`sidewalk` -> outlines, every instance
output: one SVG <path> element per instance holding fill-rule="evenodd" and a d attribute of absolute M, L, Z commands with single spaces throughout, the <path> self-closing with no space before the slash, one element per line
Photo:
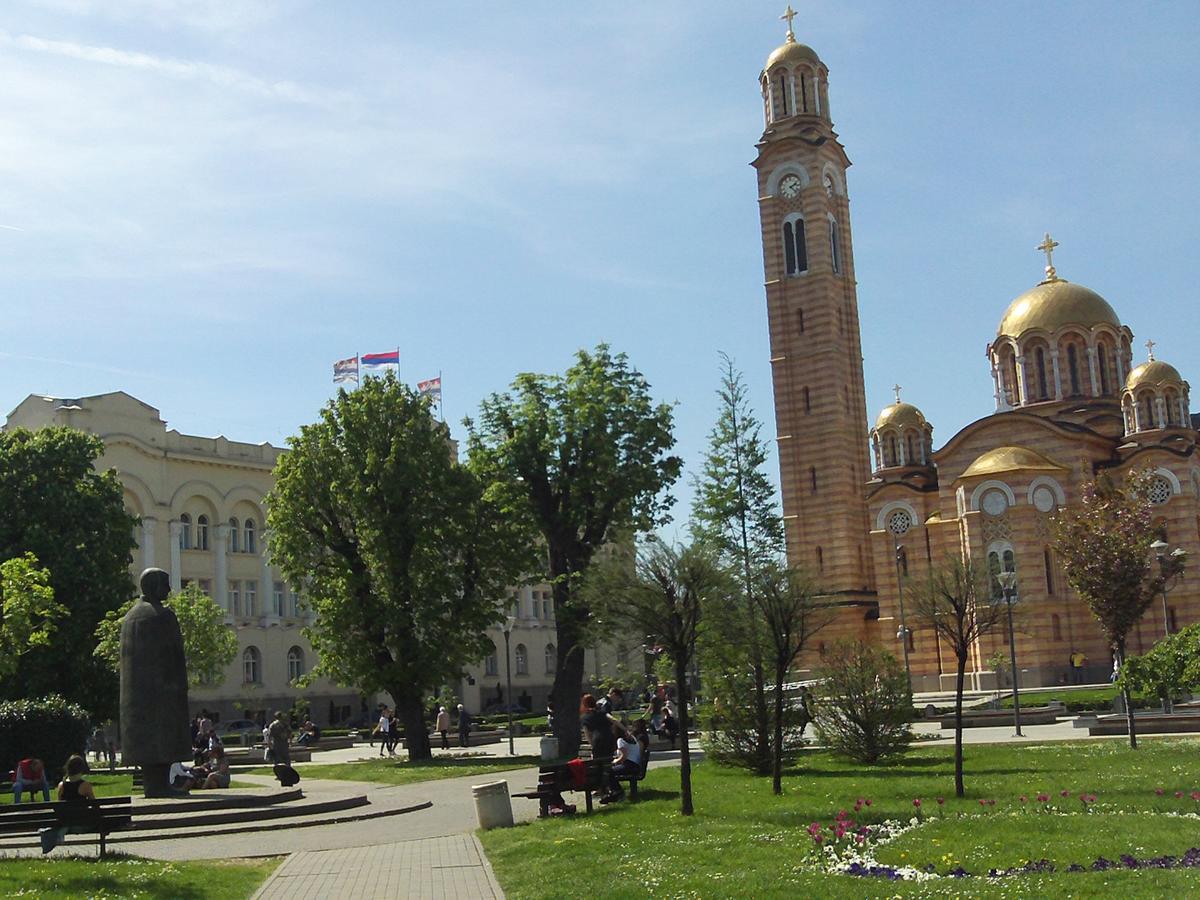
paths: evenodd
<path fill-rule="evenodd" d="M 503 896 L 481 847 L 472 833 L 339 850 L 302 851 L 291 854 L 254 896 L 254 900 L 329 900 L 379 898 L 418 898 L 422 900 L 477 900 L 482 897 L 500 900 Z"/>

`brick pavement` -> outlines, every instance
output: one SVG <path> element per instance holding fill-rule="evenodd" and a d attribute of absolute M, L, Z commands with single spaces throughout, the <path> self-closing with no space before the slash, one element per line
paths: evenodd
<path fill-rule="evenodd" d="M 369 898 L 410 898 L 424 900 L 479 900 L 504 898 L 481 846 L 472 833 L 338 850 L 302 851 L 291 854 L 254 896 L 254 900 L 365 900 Z"/>

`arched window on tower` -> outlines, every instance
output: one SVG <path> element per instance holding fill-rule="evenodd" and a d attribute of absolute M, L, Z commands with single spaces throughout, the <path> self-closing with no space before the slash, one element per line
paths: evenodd
<path fill-rule="evenodd" d="M 804 310 L 801 308 L 797 308 L 796 311 L 797 329 L 798 333 L 803 334 L 805 331 L 805 327 Z"/>
<path fill-rule="evenodd" d="M 808 87 L 808 81 L 805 73 L 801 72 L 799 76 L 800 80 L 801 108 L 806 114 L 809 110 L 808 98 L 809 94 Z"/>
<path fill-rule="evenodd" d="M 885 440 L 884 449 L 884 465 L 888 467 L 898 465 L 898 443 L 897 438 L 893 435 L 888 435 Z"/>
<path fill-rule="evenodd" d="M 1108 360 L 1109 356 L 1105 345 L 1102 341 L 1097 348 L 1097 358 L 1098 372 L 1100 383 L 1100 390 L 1102 395 L 1108 395 L 1110 392 L 1110 385 L 1108 368 L 1109 364 Z"/>
<path fill-rule="evenodd" d="M 824 559 L 822 546 L 816 546 L 816 552 L 818 571 L 820 572 L 824 572 Z"/>
<path fill-rule="evenodd" d="M 811 401 L 810 390 L 807 386 L 803 388 L 804 409 L 806 414 L 811 412 Z"/>
<path fill-rule="evenodd" d="M 808 268 L 804 218 L 799 214 L 793 214 L 788 216 L 783 225 L 783 236 L 785 256 L 785 268 L 787 276 L 794 276 L 807 272 Z"/>
<path fill-rule="evenodd" d="M 1156 428 L 1156 419 L 1154 405 L 1154 395 L 1149 391 L 1145 391 L 1138 398 L 1139 431 L 1151 430 Z"/>
<path fill-rule="evenodd" d="M 1067 358 L 1069 394 L 1072 396 L 1081 396 L 1081 382 L 1079 366 L 1079 354 L 1075 343 L 1069 343 L 1067 346 Z"/>
<path fill-rule="evenodd" d="M 792 107 L 789 96 L 788 73 L 782 69 L 778 76 L 778 91 L 781 117 L 786 117 L 790 115 Z"/>
<path fill-rule="evenodd" d="M 1164 393 L 1164 403 L 1166 410 L 1166 422 L 1168 426 L 1176 426 L 1180 425 L 1180 406 L 1178 393 L 1172 389 L 1167 389 Z"/>
<path fill-rule="evenodd" d="M 836 220 L 830 216 L 828 223 L 830 251 L 831 253 L 831 266 L 834 274 L 840 274 L 841 270 L 840 241 L 838 228 Z"/>
<path fill-rule="evenodd" d="M 916 436 L 913 432 L 909 432 L 906 436 L 906 465 L 920 465 L 920 457 L 918 450 Z"/>
<path fill-rule="evenodd" d="M 817 471 L 815 467 L 810 467 L 811 494 L 817 494 Z"/>
<path fill-rule="evenodd" d="M 1054 593 L 1053 560 L 1050 548 L 1044 548 L 1044 549 L 1044 561 L 1046 590 L 1047 594 L 1052 596 Z"/>

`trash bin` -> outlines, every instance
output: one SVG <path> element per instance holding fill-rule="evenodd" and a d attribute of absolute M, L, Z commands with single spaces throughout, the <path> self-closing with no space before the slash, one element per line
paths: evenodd
<path fill-rule="evenodd" d="M 485 830 L 497 827 L 505 827 L 514 825 L 511 803 L 507 781 L 499 781 L 472 786 L 476 809 L 478 826 Z"/>
<path fill-rule="evenodd" d="M 540 741 L 540 757 L 542 761 L 552 761 L 557 759 L 559 755 L 559 746 L 558 739 L 552 735 L 544 735 Z"/>

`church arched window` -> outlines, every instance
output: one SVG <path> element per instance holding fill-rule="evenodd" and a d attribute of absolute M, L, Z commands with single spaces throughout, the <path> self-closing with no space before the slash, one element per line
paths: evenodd
<path fill-rule="evenodd" d="M 906 436 L 906 463 L 909 465 L 916 465 L 920 464 L 920 457 L 917 450 L 917 446 L 916 435 L 910 431 Z"/>
<path fill-rule="evenodd" d="M 803 391 L 804 407 L 805 413 L 811 413 L 811 402 L 810 389 L 804 386 Z"/>
<path fill-rule="evenodd" d="M 1057 642 L 1062 641 L 1062 637 L 1061 620 L 1059 614 L 1052 614 L 1052 640 Z"/>
<path fill-rule="evenodd" d="M 786 117 L 791 114 L 792 104 L 790 103 L 788 78 L 788 72 L 781 70 L 778 77 L 778 89 L 781 117 Z"/>
<path fill-rule="evenodd" d="M 1164 403 L 1166 411 L 1166 422 L 1168 426 L 1176 426 L 1180 424 L 1179 418 L 1180 408 L 1178 393 L 1172 389 L 1167 389 L 1164 394 Z"/>
<path fill-rule="evenodd" d="M 823 572 L 824 570 L 824 558 L 822 546 L 816 546 L 816 552 L 818 571 Z"/>
<path fill-rule="evenodd" d="M 1149 391 L 1145 391 L 1138 398 L 1138 406 L 1139 426 L 1138 430 L 1142 431 L 1154 429 L 1156 426 L 1156 419 L 1154 407 L 1154 395 Z"/>
<path fill-rule="evenodd" d="M 834 274 L 839 274 L 841 270 L 840 241 L 837 221 L 831 216 L 828 221 L 829 239 L 831 258 L 831 266 Z"/>
<path fill-rule="evenodd" d="M 1078 396 L 1081 394 L 1078 350 L 1074 343 L 1067 344 L 1067 359 L 1069 390 L 1070 396 Z"/>
<path fill-rule="evenodd" d="M 809 110 L 808 98 L 809 94 L 808 89 L 808 81 L 805 73 L 802 70 L 799 75 L 800 81 L 800 89 L 801 107 L 803 112 L 807 113 Z"/>
<path fill-rule="evenodd" d="M 817 494 L 817 471 L 815 467 L 810 467 L 811 494 Z"/>
<path fill-rule="evenodd" d="M 894 466 L 898 464 L 898 445 L 897 438 L 893 435 L 888 435 L 885 440 L 884 447 L 884 466 Z"/>
<path fill-rule="evenodd" d="M 803 334 L 805 331 L 805 321 L 803 308 L 797 308 L 796 313 L 797 327 L 798 333 Z"/>
<path fill-rule="evenodd" d="M 1097 364 L 1100 383 L 1100 391 L 1102 395 L 1108 395 L 1110 391 L 1108 365 L 1108 353 L 1104 343 L 1100 342 L 1097 347 Z"/>
<path fill-rule="evenodd" d="M 798 214 L 791 214 L 784 222 L 783 229 L 786 275 L 791 276 L 799 275 L 807 271 L 808 267 L 804 218 Z"/>
<path fill-rule="evenodd" d="M 1049 399 L 1046 359 L 1045 349 L 1040 347 L 1035 350 L 1035 360 L 1038 396 L 1039 399 L 1044 400 Z"/>

